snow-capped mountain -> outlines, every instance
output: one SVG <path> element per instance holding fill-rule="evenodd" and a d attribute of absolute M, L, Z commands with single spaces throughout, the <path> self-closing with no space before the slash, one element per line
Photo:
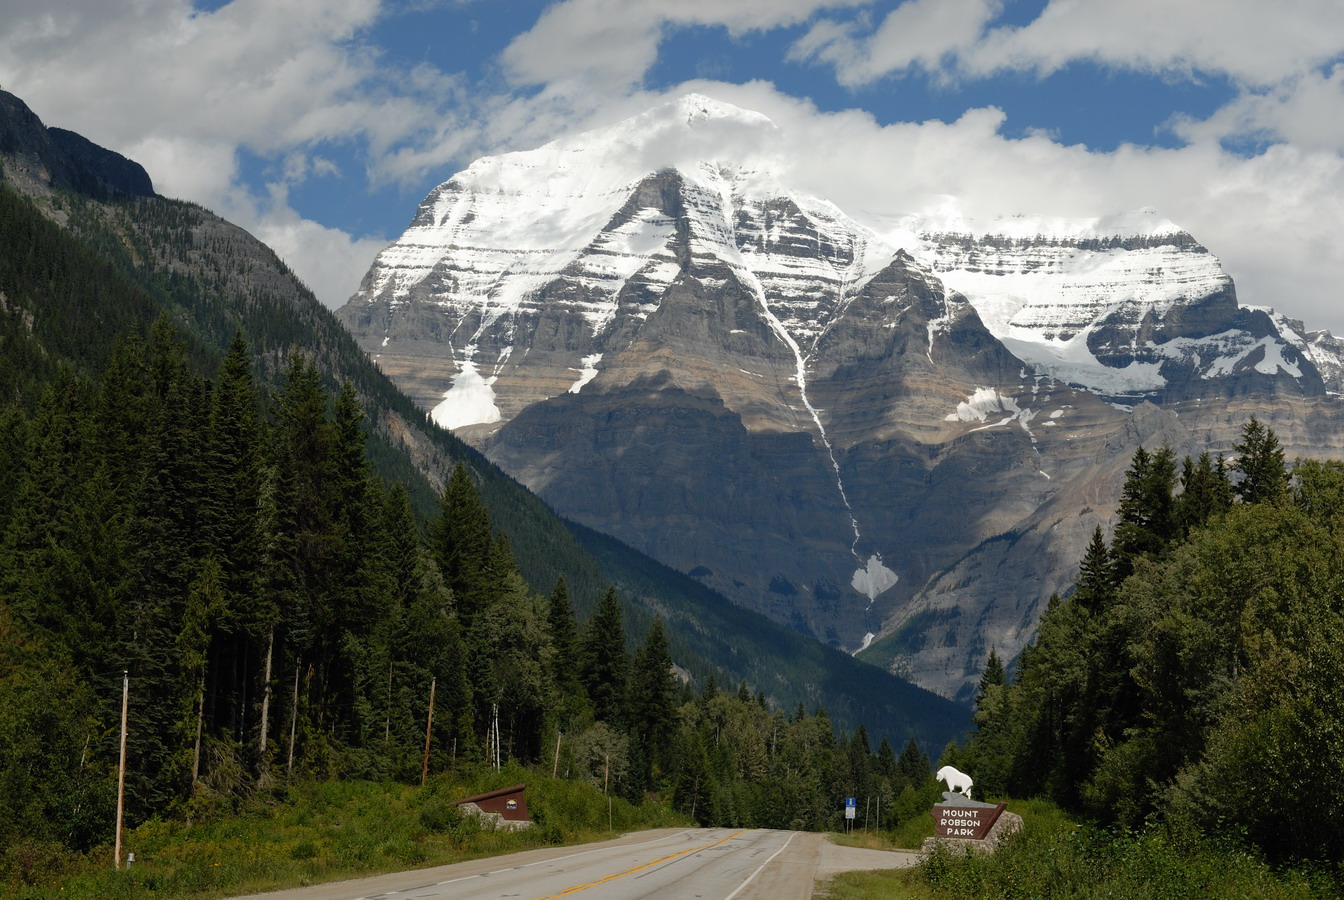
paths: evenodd
<path fill-rule="evenodd" d="M 1289 450 L 1340 445 L 1326 386 L 1340 378 L 1339 344 L 1267 310 L 1241 306 L 1216 257 L 1189 235 L 1149 211 L 1075 223 L 1018 218 L 977 226 L 904 209 L 861 219 L 789 186 L 774 124 L 758 114 L 693 94 L 621 123 L 531 150 L 482 159 L 430 192 L 404 235 L 383 251 L 340 315 L 366 349 L 440 422 L 473 442 L 564 514 L 621 538 L 744 603 L 851 650 L 883 633 L 903 669 L 926 685 L 954 695 L 972 680 L 990 646 L 1011 654 L 1030 637 L 1043 598 L 1068 587 L 1091 526 L 1107 524 L 1129 456 L 1140 441 L 1225 450 L 1251 411 L 1275 425 Z M 992 581 L 975 567 L 992 558 L 999 573 Z"/>

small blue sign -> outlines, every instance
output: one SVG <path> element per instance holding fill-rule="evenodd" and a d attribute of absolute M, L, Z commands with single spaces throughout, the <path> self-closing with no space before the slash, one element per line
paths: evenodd
<path fill-rule="evenodd" d="M 847 797 L 845 802 L 846 808 L 856 808 L 856 797 Z"/>

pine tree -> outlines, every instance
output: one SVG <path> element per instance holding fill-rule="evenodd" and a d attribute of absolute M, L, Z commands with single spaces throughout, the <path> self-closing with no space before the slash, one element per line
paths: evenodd
<path fill-rule="evenodd" d="M 981 706 L 991 687 L 1001 687 L 1006 683 L 1006 679 L 1004 667 L 995 649 L 992 648 L 988 657 L 978 685 L 974 701 L 977 708 Z"/>
<path fill-rule="evenodd" d="M 1151 455 L 1142 446 L 1135 452 L 1122 493 L 1119 510 L 1120 521 L 1116 527 L 1112 550 L 1116 561 L 1117 580 L 1123 580 L 1133 569 L 1134 561 L 1141 555 L 1157 555 L 1168 549 L 1176 534 L 1173 494 L 1175 483 L 1174 452 L 1166 445 Z"/>
<path fill-rule="evenodd" d="M 1252 417 L 1243 427 L 1241 442 L 1235 445 L 1236 458 L 1232 469 L 1242 475 L 1241 479 L 1235 487 L 1236 495 L 1245 503 L 1276 502 L 1286 494 L 1289 478 L 1283 450 L 1279 445 L 1274 432 Z"/>
<path fill-rule="evenodd" d="M 1214 462 L 1207 451 L 1200 454 L 1197 463 L 1188 456 L 1184 458 L 1181 478 L 1182 492 L 1176 499 L 1176 513 L 1179 535 L 1183 540 L 1193 531 L 1206 525 L 1216 516 L 1225 513 L 1231 508 L 1233 497 L 1233 488 L 1221 456 Z"/>
<path fill-rule="evenodd" d="M 915 739 L 910 738 L 896 764 L 897 774 L 907 784 L 917 790 L 931 777 L 931 768 L 930 761 L 927 755 L 921 751 Z"/>
<path fill-rule="evenodd" d="M 674 731 L 676 686 L 666 632 L 659 616 L 650 626 L 643 644 L 636 653 L 629 680 L 630 690 L 627 703 L 629 731 L 638 768 L 633 774 L 641 780 L 642 787 L 653 788 L 656 773 L 667 765 L 668 757 L 667 751 Z"/>
<path fill-rule="evenodd" d="M 430 525 L 430 547 L 457 604 L 457 614 L 464 627 L 469 629 L 476 616 L 488 605 L 492 596 L 492 586 L 489 581 L 492 568 L 497 569 L 500 550 L 496 545 L 488 513 L 480 498 L 466 466 L 459 463 L 448 480 L 440 499 L 440 514 Z"/>
<path fill-rule="evenodd" d="M 630 663 L 626 649 L 626 638 L 622 622 L 621 605 L 614 587 L 608 589 L 601 599 L 593 617 L 588 622 L 583 641 L 583 683 L 599 720 L 614 726 L 624 723 L 628 675 Z"/>
<path fill-rule="evenodd" d="M 1098 614 L 1107 609 L 1114 598 L 1118 586 L 1116 578 L 1116 563 L 1106 544 L 1101 528 L 1097 525 L 1080 564 L 1079 576 L 1075 586 L 1073 600 L 1089 613 Z"/>
<path fill-rule="evenodd" d="M 586 698 L 579 671 L 580 656 L 576 621 L 565 578 L 559 576 L 549 599 L 547 614 L 547 625 L 553 651 L 553 678 L 559 694 L 559 705 L 556 711 L 559 726 L 564 729 L 582 716 Z"/>

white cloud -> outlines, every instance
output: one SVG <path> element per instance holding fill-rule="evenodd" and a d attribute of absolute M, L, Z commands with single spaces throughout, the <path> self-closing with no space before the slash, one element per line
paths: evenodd
<path fill-rule="evenodd" d="M 986 25 L 1000 13 L 1002 4 L 997 0 L 910 0 L 889 13 L 872 36 L 860 36 L 860 22 L 840 23 L 830 19 L 818 22 L 792 48 L 790 57 L 800 60 L 817 60 L 834 65 L 840 83 L 852 86 L 869 83 L 887 74 L 917 67 L 931 73 L 939 73 L 948 57 L 970 51 L 982 37 Z"/>
<path fill-rule="evenodd" d="M 1281 141 L 1303 149 L 1316 150 L 1344 149 L 1344 64 L 1334 66 L 1328 75 L 1314 71 L 1292 78 L 1270 89 L 1245 92 L 1204 121 L 1181 116 L 1172 123 L 1175 133 L 1188 142 L 1211 140 L 1250 140 Z"/>
<path fill-rule="evenodd" d="M 1128 0 L 1122 3 L 1051 0 L 1038 18 L 1024 27 L 999 27 L 989 32 L 984 40 L 963 55 L 962 63 L 969 72 L 982 75 L 1007 68 L 1031 69 L 1045 75 L 1075 61 L 1088 61 L 1124 69 L 1184 75 L 1192 73 L 1222 74 L 1244 85 L 1265 86 L 1331 61 L 1344 50 L 1344 21 L 1337 0 L 1295 0 L 1291 3 L 1268 3 L 1261 0 Z"/>
<path fill-rule="evenodd" d="M 826 19 L 818 23 L 794 47 L 797 57 L 833 64 L 842 83 L 863 84 L 917 67 L 931 71 L 941 63 L 962 76 L 983 77 L 1006 70 L 1028 70 L 1045 76 L 1079 60 L 1126 70 L 1189 76 L 1196 73 L 1223 75 L 1242 85 L 1265 87 L 1335 60 L 1344 50 L 1344 20 L 1337 0 L 1299 0 L 1287 5 L 1253 0 L 1127 0 L 1123 2 L 1050 1 L 1036 19 L 1024 26 L 991 25 L 1004 6 L 1000 0 L 908 0 L 889 12 L 878 27 L 866 36 L 854 25 Z"/>
<path fill-rule="evenodd" d="M 660 41 L 668 28 L 680 26 L 723 26 L 734 36 L 803 22 L 820 9 L 864 5 L 873 0 L 772 0 L 768 4 L 753 0 L 621 0 L 564 0 L 549 7 L 532 28 L 515 38 L 502 57 L 513 79 L 520 84 L 545 84 L 573 89 L 601 89 L 604 93 L 621 92 L 639 82 L 657 58 Z"/>
<path fill-rule="evenodd" d="M 355 290 L 377 255 L 388 243 L 380 238 L 355 238 L 341 230 L 327 227 L 300 217 L 286 207 L 265 218 L 254 231 L 254 235 L 268 245 L 289 265 L 324 304 L 333 308 L 344 303 Z"/>
<path fill-rule="evenodd" d="M 427 64 L 397 63 L 370 41 L 388 0 L 236 0 L 213 13 L 197 14 L 188 1 L 10 0 L 0 27 L 0 83 L 19 94 L 44 118 L 143 162 L 161 192 L 201 202 L 269 241 L 329 306 L 345 301 L 382 239 L 355 235 L 302 218 L 288 202 L 288 189 L 308 179 L 339 179 L 356 204 L 364 182 L 409 184 L 431 172 L 445 175 L 480 153 L 523 148 L 640 112 L 669 95 L 695 89 L 769 115 L 781 128 L 794 183 L 858 215 L 945 209 L 983 220 L 1011 212 L 1084 218 L 1151 205 L 1221 255 L 1246 299 L 1344 331 L 1336 284 L 1344 267 L 1344 162 L 1344 65 L 1344 23 L 1335 0 L 1302 0 L 1290 5 L 1234 0 L 1091 2 L 1052 0 L 1035 20 L 1019 29 L 997 25 L 1002 0 L 914 0 L 881 10 L 870 0 L 658 0 L 560 0 L 513 40 L 499 61 L 518 91 L 499 93 Z M 963 80 L 1011 70 L 1047 74 L 1077 61 L 1180 78 L 1224 75 L 1243 89 L 1237 99 L 1204 120 L 1174 119 L 1171 128 L 1188 145 L 1172 149 L 1126 146 L 1104 153 L 1062 144 L 1044 132 L 1007 139 L 1004 112 L 991 108 L 966 110 L 956 121 L 880 125 L 865 111 L 826 113 L 761 81 L 730 85 L 698 80 L 662 94 L 640 88 L 664 38 L 676 28 L 714 25 L 734 35 L 808 22 L 821 13 L 792 55 L 832 66 L 843 83 L 860 84 L 915 69 Z M 245 184 L 238 163 L 246 151 L 263 158 L 264 182 Z M 1280 143 L 1250 156 L 1224 150 L 1245 138 Z M 760 136 L 724 134 L 722 146 L 748 148 Z M 839 18 L 840 7 L 861 7 L 858 17 Z"/>
<path fill-rule="evenodd" d="M 425 64 L 405 68 L 387 59 L 364 38 L 383 12 L 378 0 L 236 0 L 211 13 L 197 12 L 187 0 L 139 0 L 133 3 L 75 0 L 59 4 L 14 0 L 0 26 L 0 83 L 21 96 L 48 123 L 70 128 L 145 165 L 160 193 L 203 203 L 275 245 L 328 306 L 345 302 L 372 256 L 367 247 L 383 238 L 357 238 L 299 217 L 284 199 L 288 188 L 310 177 L 336 174 L 336 163 L 317 149 L 327 145 L 360 150 L 374 181 L 399 180 L 422 174 L 425 166 L 443 165 L 462 144 L 444 140 L 458 119 L 448 111 L 461 94 L 456 79 Z M 238 161 L 241 148 L 275 163 L 260 196 L 240 179 Z"/>
<path fill-rule="evenodd" d="M 1111 152 L 1097 152 L 1080 145 L 1065 146 L 1040 133 L 1015 139 L 1003 136 L 1004 113 L 992 108 L 969 110 L 954 122 L 899 123 L 883 126 L 864 111 L 821 113 L 810 102 L 782 94 L 766 82 L 736 85 L 692 81 L 665 95 L 641 94 L 589 119 L 602 124 L 691 89 L 768 115 L 778 127 L 790 183 L 800 190 L 827 198 L 852 215 L 878 223 L 914 213 L 958 214 L 980 223 L 1017 213 L 1044 217 L 1089 218 L 1150 207 L 1192 233 L 1223 261 L 1245 303 L 1273 306 L 1312 325 L 1344 333 L 1344 312 L 1337 283 L 1344 268 L 1344 245 L 1336 239 L 1344 230 L 1344 159 L 1338 152 L 1275 145 L 1247 159 L 1209 140 L 1173 149 L 1125 145 Z M 722 132 L 716 134 L 721 155 L 757 152 L 761 134 Z"/>

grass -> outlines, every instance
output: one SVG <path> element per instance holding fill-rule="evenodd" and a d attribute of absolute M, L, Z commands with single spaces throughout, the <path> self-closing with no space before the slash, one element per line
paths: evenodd
<path fill-rule="evenodd" d="M 296 786 L 285 795 L 254 798 L 242 813 L 190 824 L 155 819 L 127 832 L 123 846 L 137 855 L 134 864 L 120 871 L 111 869 L 112 848 L 97 848 L 86 855 L 34 860 L 40 867 L 17 867 L 8 859 L 9 880 L 0 879 L 0 896 L 19 898 L 103 898 L 121 900 L 168 896 L 201 900 L 455 862 L 547 845 L 584 842 L 632 830 L 689 824 L 662 803 L 648 802 L 638 807 L 613 798 L 609 831 L 606 797 L 594 787 L 516 768 L 434 779 L 424 788 L 393 783 L 331 782 Z M 474 820 L 462 818 L 453 802 L 456 798 L 526 781 L 529 808 L 536 826 L 523 832 L 481 832 Z M 44 874 L 31 884 L 14 872 L 33 871 Z"/>
<path fill-rule="evenodd" d="M 1276 868 L 1232 839 L 1190 837 L 1157 826 L 1141 832 L 1114 831 L 1073 823 L 1050 803 L 1010 802 L 1009 809 L 1024 817 L 1024 829 L 992 856 L 934 851 L 918 869 L 844 873 L 823 885 L 816 896 L 836 900 L 855 898 L 899 898 L 903 900 L 974 900 L 988 898 L 1047 900 L 1074 898 L 1081 900 L 1198 900 L 1204 898 L 1253 898 L 1257 900 L 1307 900 L 1311 898 L 1344 898 L 1344 871 L 1312 868 Z"/>

